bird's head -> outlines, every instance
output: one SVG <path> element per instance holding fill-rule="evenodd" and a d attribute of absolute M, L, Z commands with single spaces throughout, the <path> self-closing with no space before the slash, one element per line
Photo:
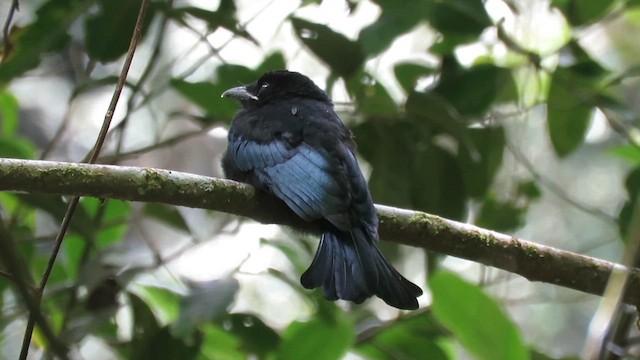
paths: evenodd
<path fill-rule="evenodd" d="M 273 101 L 279 101 L 291 98 L 310 98 L 325 102 L 330 102 L 330 99 L 324 91 L 314 84 L 312 80 L 302 74 L 285 70 L 269 71 L 263 75 L 255 82 L 248 85 L 231 88 L 223 93 L 221 97 L 230 97 L 239 100 L 245 108 L 254 108 L 262 106 Z"/>

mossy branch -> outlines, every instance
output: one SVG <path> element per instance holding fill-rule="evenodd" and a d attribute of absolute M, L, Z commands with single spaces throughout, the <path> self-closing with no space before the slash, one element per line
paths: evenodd
<path fill-rule="evenodd" d="M 292 213 L 282 202 L 270 195 L 257 191 L 250 186 L 232 181 L 161 169 L 26 160 L 0 159 L 0 191 L 7 191 L 107 198 L 143 202 L 155 202 L 197 208 L 209 209 L 247 217 L 262 223 L 286 225 L 299 230 L 315 233 L 319 231 L 317 224 L 305 222 Z M 436 252 L 462 258 L 518 274 L 532 281 L 539 281 L 598 295 L 602 294 L 614 266 L 621 266 L 610 262 L 518 239 L 514 237 L 420 212 L 376 205 L 380 221 L 380 233 L 383 240 L 422 248 Z M 634 305 L 640 304 L 640 271 L 632 268 L 624 298 L 625 302 Z"/>

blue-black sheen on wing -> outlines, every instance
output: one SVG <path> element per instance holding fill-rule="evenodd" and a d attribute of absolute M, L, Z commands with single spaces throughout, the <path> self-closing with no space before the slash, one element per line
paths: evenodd
<path fill-rule="evenodd" d="M 286 203 L 298 216 L 308 221 L 327 217 L 331 221 L 333 215 L 341 214 L 345 212 L 349 204 L 348 195 L 331 173 L 331 165 L 326 154 L 309 146 L 303 142 L 295 147 L 289 147 L 285 141 L 277 140 L 264 144 L 248 140 L 239 137 L 233 140 L 229 150 L 238 169 L 244 172 L 253 172 L 262 186 L 267 188 Z M 334 224 L 342 228 L 345 224 Z"/>

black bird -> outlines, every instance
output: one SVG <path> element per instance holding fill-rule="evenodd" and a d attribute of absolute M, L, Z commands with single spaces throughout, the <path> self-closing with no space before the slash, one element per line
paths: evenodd
<path fill-rule="evenodd" d="M 378 238 L 378 220 L 369 191 L 354 154 L 356 146 L 351 133 L 339 119 L 328 96 L 307 77 L 299 73 L 282 70 L 267 72 L 257 82 L 227 90 L 221 95 L 239 100 L 244 108 L 234 116 L 228 135 L 229 145 L 221 163 L 228 178 L 250 184 L 259 189 L 272 193 L 283 201 L 301 218 L 308 221 L 321 221 L 322 236 L 313 262 L 300 279 L 305 288 L 311 289 L 322 286 L 325 298 L 329 300 L 342 299 L 360 303 L 375 294 L 391 306 L 402 309 L 418 309 L 417 298 L 423 291 L 404 277 L 386 261 L 376 245 Z"/>

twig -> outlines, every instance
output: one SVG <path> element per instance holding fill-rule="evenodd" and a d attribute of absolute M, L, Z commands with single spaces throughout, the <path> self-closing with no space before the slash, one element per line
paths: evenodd
<path fill-rule="evenodd" d="M 110 164 L 120 160 L 132 158 L 145 153 L 156 150 L 173 145 L 195 136 L 201 135 L 211 130 L 210 128 L 206 128 L 202 129 L 184 133 L 162 141 L 155 144 L 140 148 L 129 152 L 112 154 L 113 155 L 106 155 L 99 157 L 97 163 Z"/>
<path fill-rule="evenodd" d="M 126 109 L 126 113 L 123 119 L 112 131 L 119 130 L 119 135 L 116 146 L 116 154 L 120 154 L 123 146 L 127 126 L 134 108 L 134 103 L 138 95 L 142 90 L 144 84 L 151 74 L 158 62 L 155 60 L 159 55 L 161 51 L 165 32 L 168 21 L 168 17 L 164 16 L 159 24 L 158 35 L 154 44 L 152 53 L 149 57 L 150 61 L 148 61 L 141 75 L 133 87 L 130 95 L 127 101 Z M 173 0 L 168 2 L 167 6 L 171 7 L 173 4 Z"/>
<path fill-rule="evenodd" d="M 260 192 L 249 186 L 232 181 L 167 170 L 145 168 L 26 160 L 0 159 L 0 191 L 15 191 L 117 199 L 130 201 L 151 202 L 215 210 L 251 218 L 261 223 L 288 225 L 298 230 L 314 233 L 320 232 L 318 224 L 303 221 L 287 208 L 285 204 L 273 196 Z M 432 251 L 466 259 L 521 275 L 531 281 L 540 281 L 602 296 L 615 263 L 518 239 L 514 237 L 420 212 L 377 205 L 381 237 L 388 241 L 424 248 Z M 631 305 L 640 304 L 640 270 L 634 269 L 629 271 L 629 284 L 624 294 L 623 301 Z"/>
<path fill-rule="evenodd" d="M 526 168 L 536 181 L 543 185 L 561 199 L 586 213 L 590 214 L 610 223 L 617 223 L 617 220 L 612 216 L 598 209 L 590 207 L 574 199 L 565 193 L 563 189 L 551 180 L 543 176 L 536 170 L 534 166 L 518 148 L 508 141 L 507 141 L 506 146 L 518 162 Z"/>
<path fill-rule="evenodd" d="M 2 218 L 0 221 L 0 258 L 12 275 L 12 284 L 17 290 L 29 310 L 30 316 L 30 320 L 35 324 L 37 323 L 54 354 L 63 359 L 68 359 L 66 345 L 59 340 L 52 328 L 40 310 L 38 294 L 34 291 L 33 280 L 26 265 L 22 262 L 22 258 L 14 246 L 13 241 L 4 226 Z"/>
<path fill-rule="evenodd" d="M 138 43 L 141 37 L 143 21 L 149 4 L 149 0 L 143 0 L 141 4 L 138 16 L 127 54 L 110 103 L 106 113 L 105 118 L 89 160 L 90 164 L 95 162 L 103 145 L 113 117 L 120 95 L 125 84 L 127 75 Z M 79 197 L 75 197 L 71 200 L 64 217 L 50 257 L 39 286 L 36 303 L 39 307 L 41 297 L 50 276 L 63 240 L 79 201 Z M 35 323 L 35 316 L 38 315 L 32 312 L 26 327 L 20 356 L 20 360 L 26 360 Z"/>
<path fill-rule="evenodd" d="M 625 249 L 621 261 L 621 266 L 615 267 L 602 298 L 599 306 L 590 323 L 587 339 L 582 354 L 582 358 L 595 360 L 601 359 L 604 351 L 606 342 L 610 333 L 610 329 L 616 329 L 616 322 L 620 320 L 620 310 L 623 303 L 623 297 L 626 287 L 629 286 L 630 270 L 635 265 L 640 247 L 640 201 L 636 201 L 633 212 L 632 220 L 629 227 Z"/>
<path fill-rule="evenodd" d="M 0 276 L 4 277 L 10 280 L 13 280 L 13 275 L 9 272 L 6 271 L 2 269 L 0 269 Z"/>
<path fill-rule="evenodd" d="M 9 55 L 11 51 L 12 45 L 9 32 L 15 11 L 19 10 L 19 0 L 13 0 L 9 9 L 8 13 L 3 29 L 3 58 Z"/>

